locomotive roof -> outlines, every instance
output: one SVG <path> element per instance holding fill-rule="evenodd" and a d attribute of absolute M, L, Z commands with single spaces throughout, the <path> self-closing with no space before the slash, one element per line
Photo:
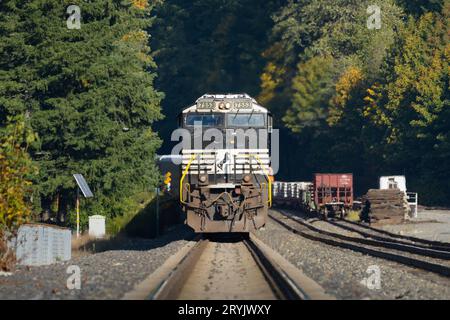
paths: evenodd
<path fill-rule="evenodd" d="M 184 109 L 181 113 L 196 112 L 213 112 L 211 111 L 220 112 L 233 112 L 240 111 L 245 112 L 245 110 L 250 111 L 257 111 L 263 113 L 269 113 L 267 109 L 258 104 L 256 100 L 249 95 L 245 93 L 238 94 L 205 94 L 198 98 L 195 103 L 189 107 Z M 218 103 L 225 101 L 244 101 L 252 103 L 250 108 L 232 108 L 224 110 L 218 109 L 217 106 L 210 109 L 202 109 L 198 107 L 200 102 L 204 101 Z"/>

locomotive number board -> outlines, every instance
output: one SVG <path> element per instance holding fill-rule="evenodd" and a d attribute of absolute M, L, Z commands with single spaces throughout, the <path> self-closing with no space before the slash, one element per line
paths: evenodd
<path fill-rule="evenodd" d="M 210 100 L 198 101 L 197 106 L 198 109 L 204 109 L 208 110 L 217 109 L 222 109 L 218 107 L 221 106 L 227 106 L 226 110 L 227 109 L 250 109 L 252 108 L 252 104 L 251 100 L 236 100 L 232 99 L 234 100 L 224 100 L 214 101 Z"/>

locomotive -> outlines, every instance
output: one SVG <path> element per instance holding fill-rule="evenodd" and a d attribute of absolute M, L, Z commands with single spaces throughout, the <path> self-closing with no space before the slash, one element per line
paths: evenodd
<path fill-rule="evenodd" d="M 195 104 L 184 109 L 179 116 L 179 126 L 189 133 L 189 143 L 184 143 L 181 152 L 181 172 L 179 184 L 179 200 L 182 208 L 186 215 L 186 223 L 197 232 L 205 233 L 234 232 L 248 232 L 262 228 L 266 222 L 268 210 L 272 203 L 271 193 L 273 180 L 270 159 L 270 142 L 272 130 L 272 117 L 269 111 L 257 103 L 255 99 L 246 94 L 205 94 L 196 100 Z"/>

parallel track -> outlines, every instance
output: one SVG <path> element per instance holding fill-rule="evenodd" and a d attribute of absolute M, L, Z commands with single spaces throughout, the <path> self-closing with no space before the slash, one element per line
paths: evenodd
<path fill-rule="evenodd" d="M 346 220 L 328 220 L 327 222 L 338 227 L 345 229 L 349 231 L 359 233 L 365 237 L 369 237 L 375 239 L 406 244 L 413 244 L 414 246 L 427 248 L 430 249 L 442 251 L 446 251 L 450 252 L 450 243 L 445 243 L 445 242 L 423 239 L 415 237 L 396 234 L 385 230 L 383 230 L 366 225 Z M 374 234 L 375 232 L 378 236 Z"/>
<path fill-rule="evenodd" d="M 426 261 L 427 257 L 443 260 L 450 260 L 450 252 L 446 251 L 435 250 L 435 248 L 428 248 L 402 243 L 389 241 L 389 239 L 368 239 L 348 236 L 320 229 L 297 217 L 293 217 L 277 210 L 281 214 L 289 221 L 295 222 L 295 227 L 269 214 L 270 219 L 292 232 L 310 240 L 317 241 L 333 246 L 348 249 L 376 257 L 381 258 L 441 275 L 441 276 L 450 277 L 450 267 L 446 265 L 432 262 Z M 403 253 L 405 252 L 413 254 L 413 256 Z"/>

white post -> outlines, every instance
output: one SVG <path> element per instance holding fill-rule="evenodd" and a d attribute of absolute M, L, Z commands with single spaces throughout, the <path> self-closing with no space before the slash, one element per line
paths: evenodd
<path fill-rule="evenodd" d="M 418 216 L 418 193 L 416 193 L 415 196 L 415 210 L 414 217 L 417 218 Z"/>

